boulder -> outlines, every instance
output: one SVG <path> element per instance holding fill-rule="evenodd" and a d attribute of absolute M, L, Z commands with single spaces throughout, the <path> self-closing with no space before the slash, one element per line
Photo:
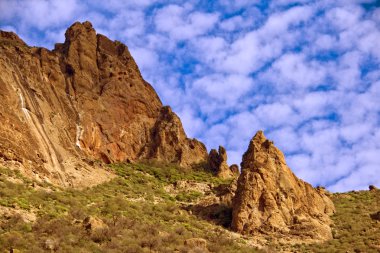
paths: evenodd
<path fill-rule="evenodd" d="M 243 156 L 241 167 L 242 171 L 239 177 L 236 194 L 233 201 L 233 207 L 232 222 L 231 226 L 233 230 L 243 234 L 268 233 L 274 233 L 283 234 L 300 238 L 310 238 L 318 240 L 327 240 L 332 238 L 331 227 L 330 229 L 331 220 L 329 216 L 335 212 L 334 206 L 331 200 L 327 197 L 323 191 L 318 191 L 309 184 L 297 178 L 286 164 L 284 154 L 274 146 L 273 142 L 268 141 L 261 130 L 251 139 L 248 149 Z"/>
<path fill-rule="evenodd" d="M 236 164 L 232 164 L 229 168 L 231 172 L 234 176 L 234 177 L 238 177 L 240 173 L 239 168 L 240 167 Z"/>
<path fill-rule="evenodd" d="M 377 187 L 373 185 L 369 185 L 369 190 L 371 191 L 375 191 L 379 189 Z"/>
<path fill-rule="evenodd" d="M 374 220 L 380 221 L 380 211 L 379 211 L 377 212 L 376 212 L 370 215 L 370 217 Z"/>
<path fill-rule="evenodd" d="M 107 224 L 106 224 L 99 218 L 91 216 L 87 216 L 83 221 L 83 226 L 87 232 L 92 233 L 97 232 L 95 231 L 103 230 L 108 228 Z"/>

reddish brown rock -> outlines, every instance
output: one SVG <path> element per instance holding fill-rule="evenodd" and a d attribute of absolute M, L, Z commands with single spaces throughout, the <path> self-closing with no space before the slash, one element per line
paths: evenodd
<path fill-rule="evenodd" d="M 262 131 L 259 131 L 250 142 L 248 149 L 244 154 L 241 166 L 242 172 L 238 180 L 237 192 L 233 201 L 233 212 L 232 229 L 243 234 L 254 234 L 257 232 L 270 234 L 273 233 L 283 234 L 300 238 L 310 238 L 318 240 L 326 240 L 332 238 L 330 225 L 331 221 L 329 216 L 335 211 L 332 201 L 325 195 L 323 191 L 318 191 L 309 184 L 297 178 L 286 164 L 283 153 L 274 146 L 273 142 L 266 139 Z"/>
<path fill-rule="evenodd" d="M 239 175 L 239 171 L 237 165 L 236 165 L 229 167 L 227 163 L 227 153 L 224 147 L 220 146 L 218 151 L 214 149 L 211 150 L 208 156 L 208 168 L 216 175 L 221 178 L 231 178 L 236 177 Z"/>
<path fill-rule="evenodd" d="M 229 168 L 232 173 L 235 177 L 238 177 L 240 173 L 239 168 L 237 164 L 232 164 Z"/>
<path fill-rule="evenodd" d="M 172 163 L 176 163 L 183 167 L 189 167 L 206 161 L 207 157 L 207 151 L 205 145 L 195 139 L 189 139 L 186 135 L 179 117 L 173 112 L 169 106 L 161 107 L 160 113 L 152 131 L 152 139 L 149 146 L 148 145 L 142 156 L 148 159 L 153 159 Z"/>
<path fill-rule="evenodd" d="M 110 176 L 99 170 L 95 170 L 84 161 L 100 160 L 106 163 L 152 159 L 177 163 L 184 167 L 206 161 L 207 153 L 204 145 L 196 140 L 187 138 L 179 119 L 171 110 L 164 107 L 151 85 L 143 79 L 138 68 L 127 47 L 119 42 L 110 40 L 103 35 L 97 34 L 89 22 L 81 23 L 77 22 L 67 29 L 65 43 L 55 45 L 53 52 L 43 48 L 29 47 L 13 33 L 0 32 L 0 121 L 0 162 L 17 162 L 23 166 L 27 174 L 64 185 L 87 185 Z"/>

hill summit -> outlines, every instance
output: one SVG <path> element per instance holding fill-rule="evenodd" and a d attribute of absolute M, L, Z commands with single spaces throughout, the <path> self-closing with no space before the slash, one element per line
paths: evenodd
<path fill-rule="evenodd" d="M 75 22 L 65 33 L 66 38 L 64 44 L 56 44 L 54 50 L 50 51 L 44 48 L 29 47 L 14 33 L 0 32 L 0 97 L 1 101 L 0 114 L 0 136 L 0 153 L 3 161 L 16 163 L 32 176 L 63 185 L 88 185 L 92 179 L 95 183 L 108 176 L 98 170 L 94 178 L 93 161 L 109 163 L 154 159 L 167 163 L 175 163 L 186 168 L 207 161 L 207 150 L 202 143 L 194 139 L 188 139 L 183 128 L 180 120 L 169 107 L 164 107 L 152 86 L 143 79 L 136 63 L 125 45 L 117 41 L 112 41 L 95 31 L 90 22 Z"/>

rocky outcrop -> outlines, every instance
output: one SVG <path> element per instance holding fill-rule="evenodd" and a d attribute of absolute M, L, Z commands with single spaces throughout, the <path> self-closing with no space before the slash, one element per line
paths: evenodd
<path fill-rule="evenodd" d="M 376 212 L 372 214 L 370 214 L 370 217 L 374 220 L 380 221 L 380 211 Z"/>
<path fill-rule="evenodd" d="M 224 179 L 237 177 L 239 174 L 239 170 L 237 166 L 238 165 L 232 165 L 230 168 L 227 163 L 227 153 L 224 147 L 220 146 L 219 147 L 218 151 L 214 149 L 211 150 L 208 156 L 208 167 L 213 173 L 219 177 Z"/>
<path fill-rule="evenodd" d="M 101 230 L 104 230 L 108 228 L 107 224 L 102 220 L 100 218 L 91 216 L 89 216 L 85 218 L 82 223 L 83 224 L 83 228 L 89 233 L 91 234 Z"/>
<path fill-rule="evenodd" d="M 179 119 L 169 108 L 164 107 L 151 85 L 143 79 L 138 68 L 127 47 L 118 41 L 112 41 L 103 35 L 97 34 L 89 22 L 81 23 L 77 22 L 66 31 L 64 43 L 56 45 L 52 52 L 44 48 L 29 47 L 14 33 L 0 31 L 0 122 L 0 162 L 16 162 L 22 165 L 30 175 L 64 185 L 86 185 L 88 181 L 109 177 L 100 170 L 94 170 L 93 161 L 102 161 L 106 163 L 152 159 L 176 163 L 182 166 L 189 166 L 207 160 L 207 153 L 204 145 L 196 140 L 187 138 Z"/>
<path fill-rule="evenodd" d="M 376 191 L 379 189 L 377 187 L 373 185 L 369 185 L 369 190 L 372 191 Z"/>
<path fill-rule="evenodd" d="M 323 191 L 318 191 L 309 184 L 297 178 L 286 164 L 283 153 L 274 146 L 273 142 L 266 139 L 262 131 L 259 131 L 250 142 L 248 149 L 245 153 L 241 165 L 242 172 L 238 180 L 238 184 L 236 193 L 233 203 L 233 208 L 232 229 L 240 233 L 247 234 L 254 234 L 257 232 L 270 234 L 275 233 L 304 238 L 310 238 L 318 240 L 324 240 L 332 238 L 330 225 L 331 221 L 329 217 L 335 210 L 332 201 L 325 195 Z"/>
<path fill-rule="evenodd" d="M 234 177 L 238 177 L 240 173 L 239 168 L 240 167 L 236 164 L 232 164 L 229 168 L 229 169 Z"/>
<path fill-rule="evenodd" d="M 158 118 L 153 128 L 152 135 L 152 139 L 149 146 L 148 145 L 142 156 L 148 159 L 153 159 L 160 161 L 175 163 L 183 167 L 188 167 L 205 162 L 207 159 L 207 151 L 205 145 L 197 140 L 187 138 L 181 122 L 178 116 L 173 112 L 169 106 L 166 106 L 161 108 Z"/>

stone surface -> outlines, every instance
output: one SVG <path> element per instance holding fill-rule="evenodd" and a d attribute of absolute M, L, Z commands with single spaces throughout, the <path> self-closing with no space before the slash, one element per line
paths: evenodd
<path fill-rule="evenodd" d="M 236 177 L 239 175 L 239 170 L 237 166 L 238 165 L 236 165 L 229 167 L 227 163 L 227 153 L 224 147 L 220 145 L 218 151 L 214 149 L 211 150 L 208 156 L 208 167 L 213 173 L 219 177 L 224 179 Z"/>
<path fill-rule="evenodd" d="M 380 211 L 379 211 L 377 212 L 376 212 L 370 215 L 370 217 L 374 220 L 380 221 Z"/>
<path fill-rule="evenodd" d="M 179 119 L 168 107 L 164 107 L 151 85 L 143 79 L 139 70 L 127 47 L 119 42 L 110 40 L 105 36 L 97 34 L 89 22 L 81 23 L 77 22 L 67 30 L 65 42 L 56 44 L 54 50 L 50 51 L 44 48 L 29 47 L 14 33 L 0 31 L 0 122 L 0 161 L 18 163 L 28 175 L 54 183 L 70 186 L 85 186 L 103 181 L 110 177 L 109 173 L 93 165 L 95 160 L 106 163 L 155 159 L 167 162 L 173 162 L 185 167 L 207 161 L 207 151 L 203 144 L 196 140 L 187 138 Z"/>
<path fill-rule="evenodd" d="M 3 220 L 8 220 L 12 218 L 20 218 L 23 222 L 28 223 L 34 223 L 37 219 L 37 218 L 36 214 L 30 211 L 23 210 L 20 208 L 16 208 L 6 207 L 0 206 L 0 226 Z"/>
<path fill-rule="evenodd" d="M 241 166 L 242 172 L 238 180 L 237 190 L 233 202 L 232 227 L 233 230 L 243 234 L 268 233 L 267 234 L 275 233 L 298 237 L 299 238 L 312 238 L 318 240 L 324 240 L 331 239 L 332 235 L 330 226 L 331 221 L 329 216 L 336 211 L 332 202 L 325 194 L 322 190 L 316 190 L 309 184 L 297 178 L 286 164 L 283 153 L 274 146 L 273 142 L 267 140 L 262 131 L 259 131 L 250 142 L 248 149 L 244 154 Z"/>
<path fill-rule="evenodd" d="M 373 185 L 369 185 L 369 190 L 371 191 L 375 191 L 379 189 L 377 187 Z"/>
<path fill-rule="evenodd" d="M 55 239 L 54 239 L 49 238 L 45 240 L 44 247 L 45 249 L 51 251 L 49 252 L 53 252 L 57 250 L 59 245 L 59 242 Z"/>
<path fill-rule="evenodd" d="M 104 223 L 100 218 L 91 216 L 87 216 L 83 221 L 83 226 L 88 233 L 95 233 L 96 231 L 103 230 L 108 228 L 107 224 Z"/>
<path fill-rule="evenodd" d="M 187 138 L 181 122 L 179 118 L 172 110 L 169 106 L 162 107 L 152 132 L 152 139 L 141 156 L 150 159 L 178 164 L 183 167 L 191 167 L 191 166 L 203 163 L 207 160 L 207 151 L 205 145 L 197 140 Z"/>
<path fill-rule="evenodd" d="M 236 164 L 232 164 L 229 168 L 229 169 L 234 176 L 234 177 L 238 177 L 240 173 L 239 168 L 240 167 Z"/>

